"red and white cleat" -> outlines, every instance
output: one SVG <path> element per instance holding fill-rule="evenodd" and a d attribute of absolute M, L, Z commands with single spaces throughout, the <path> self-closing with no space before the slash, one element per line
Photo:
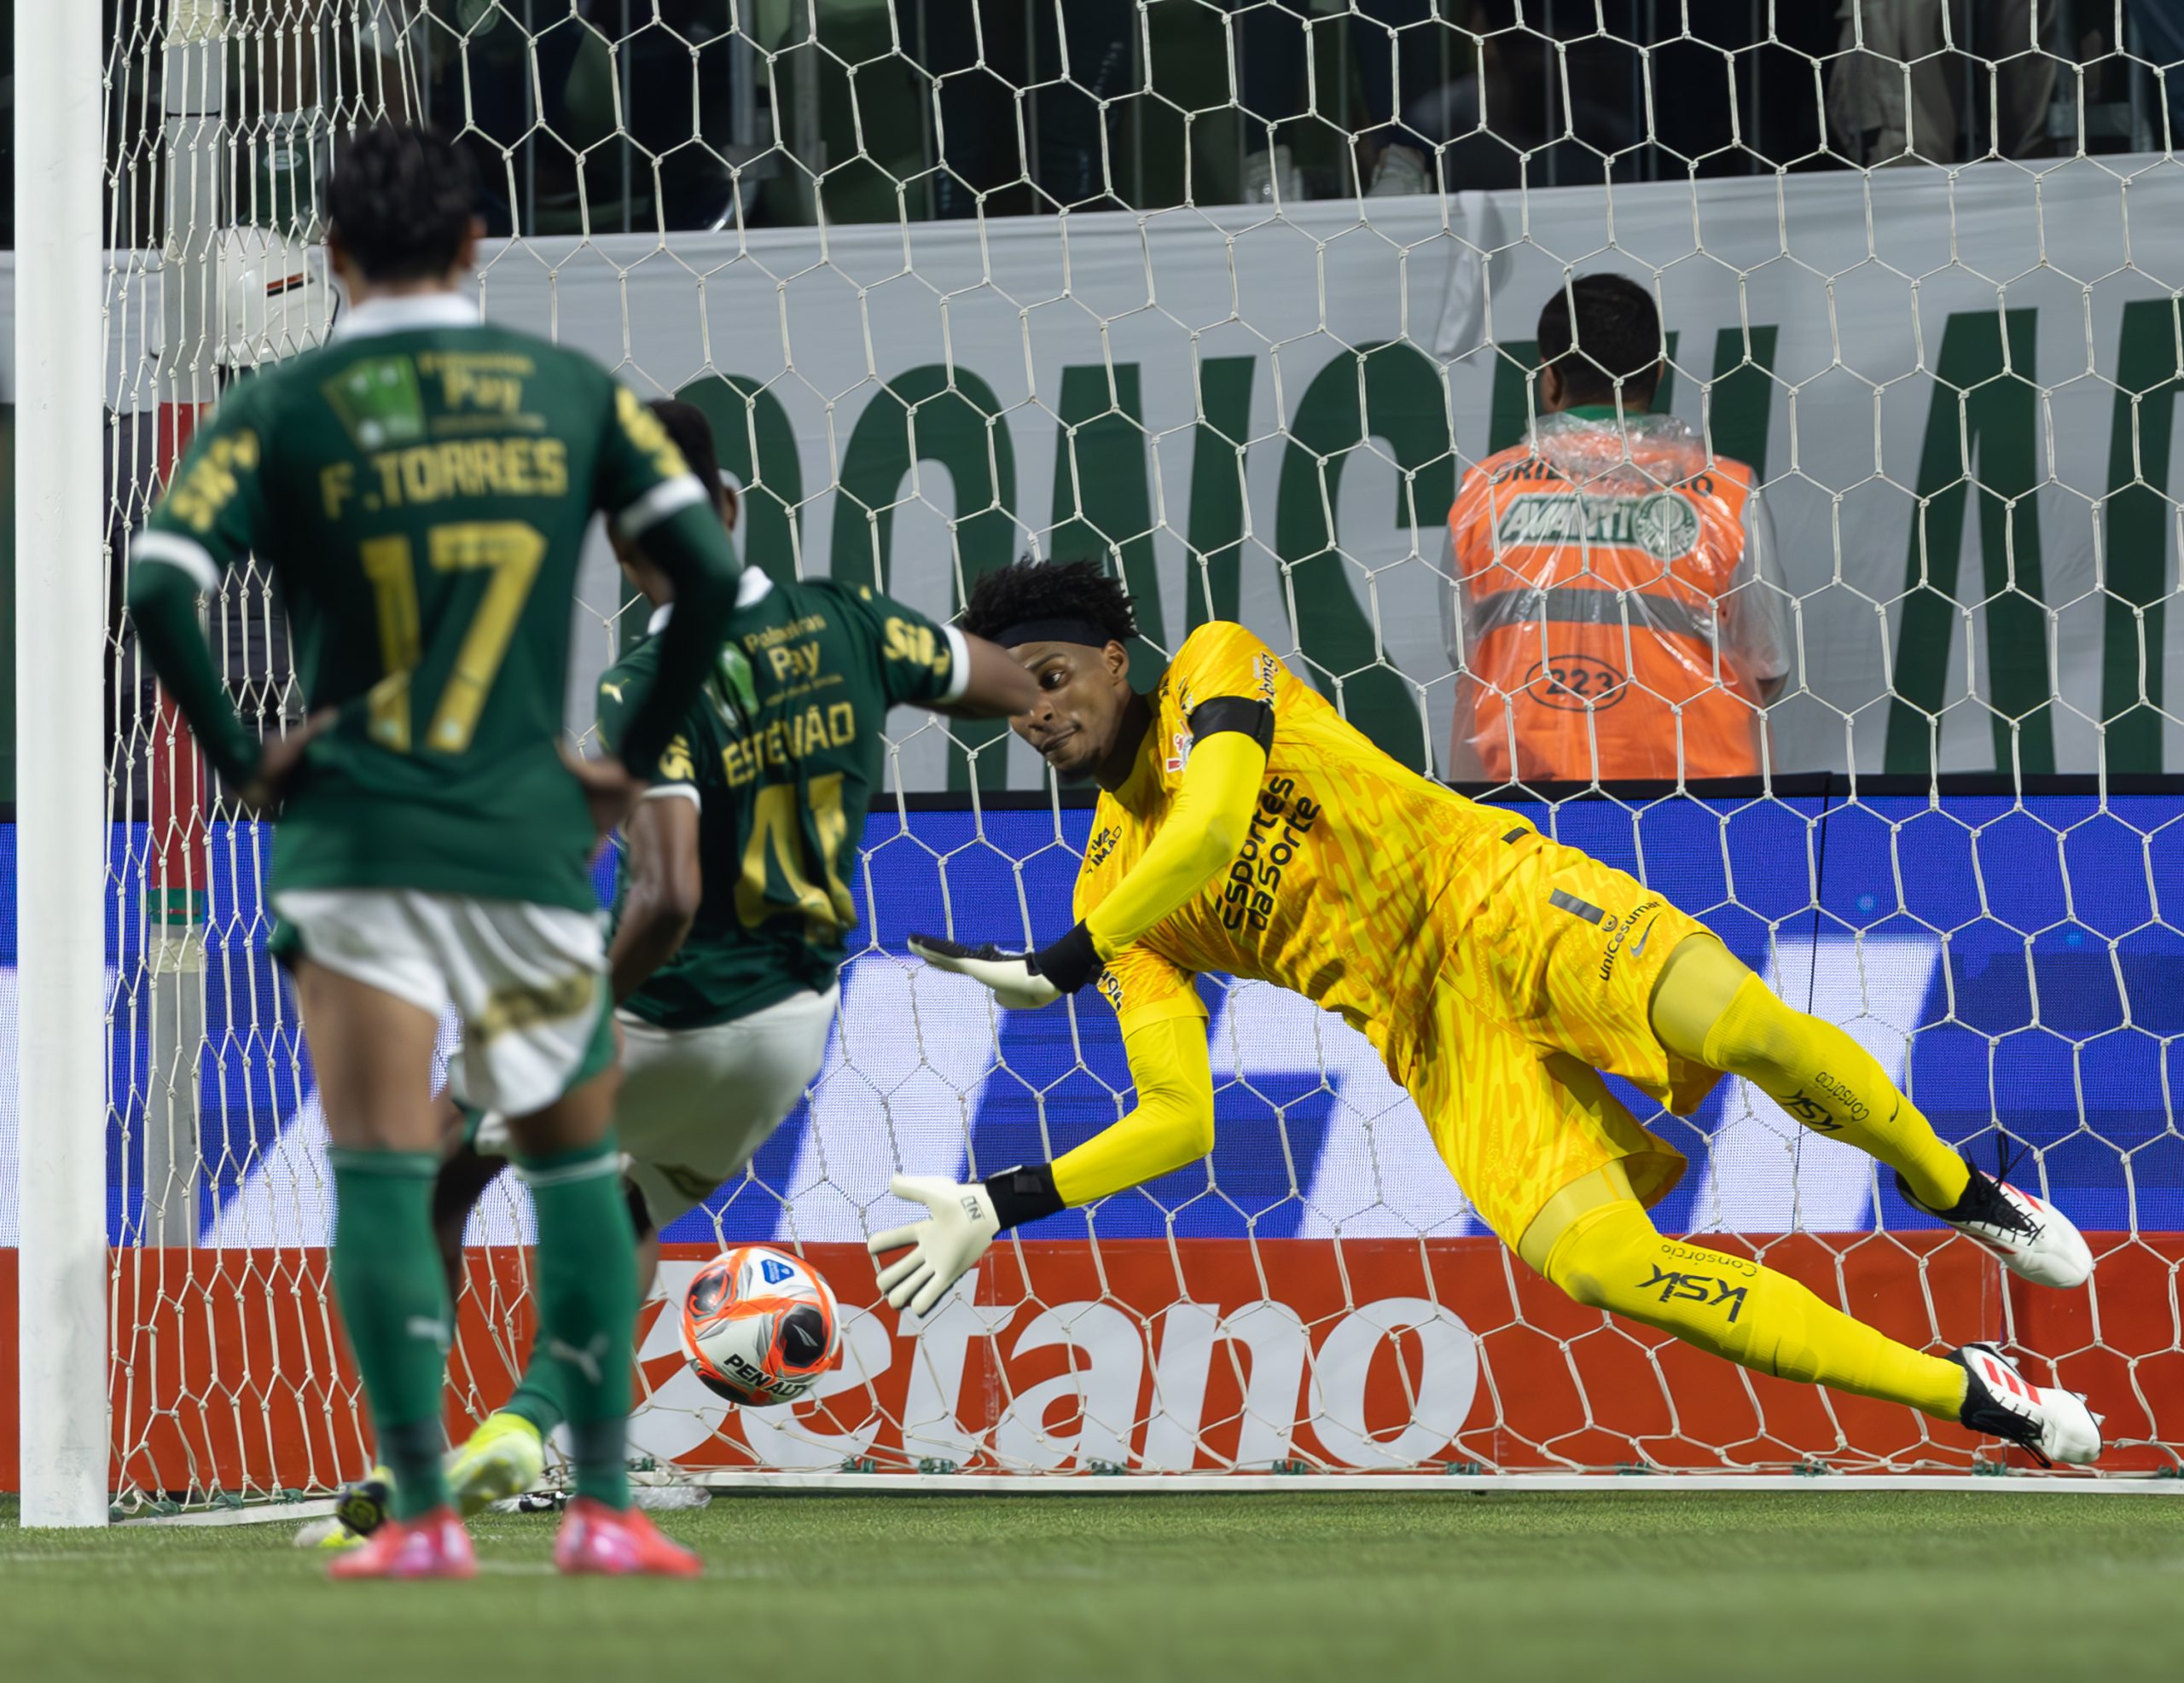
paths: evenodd
<path fill-rule="evenodd" d="M 555 1544 L 554 1558 L 558 1570 L 569 1575 L 698 1576 L 703 1570 L 701 1558 L 664 1536 L 644 1513 L 635 1509 L 619 1512 L 589 1497 L 578 1497 L 570 1503 Z"/>
<path fill-rule="evenodd" d="M 2008 1271 L 2034 1284 L 2069 1290 L 2083 1285 L 2094 1271 L 2094 1260 L 2088 1244 L 2072 1223 L 2049 1204 L 1967 1163 L 1970 1173 L 1966 1191 L 1955 1207 L 1934 1210 L 1917 1200 L 1899 1173 L 1896 1184 L 1907 1200 L 1932 1214 L 1995 1256 Z"/>
<path fill-rule="evenodd" d="M 1967 1429 L 2017 1443 L 2045 1465 L 2090 1465 L 2100 1454 L 2102 1415 L 2091 1412 L 2080 1393 L 2034 1385 L 2024 1378 L 2017 1363 L 1993 1343 L 1974 1342 L 1949 1354 L 1966 1368 L 1969 1379 L 1959 1419 Z"/>
<path fill-rule="evenodd" d="M 389 1579 L 468 1579 L 475 1576 L 475 1560 L 468 1533 L 451 1508 L 444 1506 L 410 1520 L 388 1519 L 358 1546 L 328 1562 L 328 1577 L 335 1580 Z"/>

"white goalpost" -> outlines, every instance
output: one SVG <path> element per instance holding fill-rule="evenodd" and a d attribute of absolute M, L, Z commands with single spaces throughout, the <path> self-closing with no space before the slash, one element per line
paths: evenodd
<path fill-rule="evenodd" d="M 16 252 L 15 363 L 18 412 L 35 421 L 16 430 L 16 660 L 17 713 L 16 873 L 38 891 L 19 897 L 16 1024 L 17 1343 L 21 1521 L 27 1527 L 103 1525 L 109 1503 L 105 1152 L 107 982 L 104 920 L 107 825 L 101 773 L 106 615 L 100 386 L 106 294 L 102 220 L 102 43 L 96 7 L 20 7 L 16 15 L 16 205 L 20 227 L 36 231 Z"/>
<path fill-rule="evenodd" d="M 130 0 L 17 6 L 15 1100 L 0 1234 L 16 1266 L 17 1462 L 26 1525 L 297 1513 L 372 1466 L 371 1428 L 327 1278 L 332 1193 L 312 1074 L 260 892 L 270 833 L 232 810 L 142 664 L 120 605 L 124 543 L 220 386 L 315 345 L 330 322 L 313 184 L 344 134 L 382 119 L 434 122 L 479 165 L 485 314 L 586 350 L 639 392 L 699 405 L 746 491 L 739 542 L 751 566 L 866 583 L 945 618 L 979 575 L 1019 556 L 1101 561 L 1131 589 L 1148 674 L 1207 619 L 1240 619 L 1387 752 L 1629 872 L 1705 920 L 1785 998 L 1846 1027 L 1952 1140 L 2071 1212 L 2100 1258 L 2083 1292 L 2032 1291 L 1902 1199 L 1885 1172 L 1731 1080 L 1687 1119 L 1620 1094 L 1689 1164 L 1658 1222 L 1775 1266 L 1914 1347 L 1995 1339 L 2110 1417 L 2100 1472 L 2059 1475 L 1905 1409 L 1757 1378 L 1568 1302 L 1501 1247 L 1447 1173 L 1413 1104 L 1355 1030 L 1269 984 L 1208 978 L 1217 1141 L 1204 1164 L 1010 1237 L 922 1322 L 880 1303 L 863 1239 L 909 1217 L 886 1191 L 895 1171 L 963 1176 L 1056 1157 L 1129 1108 L 1127 1062 L 1097 992 L 1017 1017 L 909 956 L 914 929 L 1009 944 L 1058 935 L 1092 830 L 1089 803 L 1002 732 L 898 713 L 855 889 L 863 924 L 822 1073 L 749 1170 L 674 1227 L 636 1349 L 642 1478 L 708 1489 L 1557 1489 L 1935 1488 L 2184 1490 L 2183 1140 L 2172 1094 L 2184 1027 L 2184 583 L 2178 573 L 2184 345 L 2184 74 L 2114 0 L 2036 8 L 2025 44 L 1975 32 L 1915 67 L 1887 58 L 1875 26 L 1774 1 L 1723 38 L 1674 7 L 1520 0 Z M 1448 522 L 1466 477 L 1538 422 L 1536 320 L 1569 278 L 1607 270 L 1638 280 L 1660 305 L 1667 369 L 1656 406 L 1757 485 L 1770 512 L 1786 662 L 1750 777 L 1601 774 L 1598 786 L 1482 786 L 1461 716 L 1477 669 Z M 799 1250 L 841 1299 L 845 1364 L 795 1408 L 729 1410 L 686 1370 L 671 1307 L 705 1257 L 751 1241 Z M 454 1432 L 507 1397 L 531 1327 L 526 1201 L 504 1178 L 474 1216 L 446 1402 Z M 270 578 L 252 565 L 205 605 L 218 660 L 247 720 L 270 733 L 301 717 L 299 677 Z M 594 678 L 642 628 L 597 537 L 578 590 L 568 727 L 586 732 Z"/>

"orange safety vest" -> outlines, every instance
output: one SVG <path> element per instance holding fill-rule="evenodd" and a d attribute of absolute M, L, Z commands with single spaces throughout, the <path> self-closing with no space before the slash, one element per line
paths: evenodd
<path fill-rule="evenodd" d="M 1494 780 L 1589 781 L 1599 778 L 1676 779 L 1754 775 L 1759 770 L 1757 682 L 1721 635 L 1723 605 L 1745 550 L 1743 519 L 1753 476 L 1745 464 L 1708 454 L 1689 428 L 1573 421 L 1484 460 L 1467 473 L 1449 519 L 1472 708 L 1455 722 Z"/>

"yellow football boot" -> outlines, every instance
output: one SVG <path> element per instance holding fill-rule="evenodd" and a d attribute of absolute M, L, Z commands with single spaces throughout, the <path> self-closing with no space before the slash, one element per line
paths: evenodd
<path fill-rule="evenodd" d="M 543 1443 L 536 1425 L 521 1416 L 503 1411 L 491 1413 L 449 1459 L 444 1475 L 450 1493 L 465 1518 L 479 1513 L 494 1503 L 529 1491 L 538 1481 L 543 1471 Z"/>

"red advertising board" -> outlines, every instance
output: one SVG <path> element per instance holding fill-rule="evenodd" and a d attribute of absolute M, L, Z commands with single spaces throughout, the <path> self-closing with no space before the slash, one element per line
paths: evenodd
<path fill-rule="evenodd" d="M 1041 1471 L 1265 1470 L 1286 1462 L 1366 1473 L 1474 1462 L 1484 1471 L 1662 1468 L 1780 1471 L 1814 1460 L 1841 1470 L 1964 1470 L 1995 1448 L 1905 1408 L 1754 1375 L 1567 1301 L 1490 1239 L 1135 1241 L 1004 1245 L 922 1326 L 876 1303 L 870 1259 L 855 1245 L 808 1247 L 844 1305 L 845 1362 L 815 1398 L 793 1408 L 735 1411 L 687 1373 L 662 1305 L 710 1251 L 671 1246 L 658 1298 L 640 1319 L 638 1446 L 687 1467 L 909 1468 Z M 369 1465 L 369 1419 L 340 1338 L 322 1251 L 134 1250 L 113 1252 L 116 1484 L 152 1493 L 324 1488 Z M 2175 1306 L 2184 1235 L 2094 1237 L 2101 1265 L 2090 1291 L 2045 1292 L 2009 1281 L 1972 1246 L 1931 1235 L 1708 1239 L 1755 1252 L 1896 1338 L 1935 1349 L 1984 1337 L 2036 1350 L 2107 1414 L 2111 1470 L 2174 1466 L 2184 1442 L 2184 1361 Z M 531 1333 L 525 1252 L 474 1251 L 450 1381 L 450 1431 L 507 1396 Z M 15 1384 L 0 1375 L 0 1488 L 15 1487 Z M 0 1349 L 15 1357 L 14 1253 L 0 1251 Z"/>

